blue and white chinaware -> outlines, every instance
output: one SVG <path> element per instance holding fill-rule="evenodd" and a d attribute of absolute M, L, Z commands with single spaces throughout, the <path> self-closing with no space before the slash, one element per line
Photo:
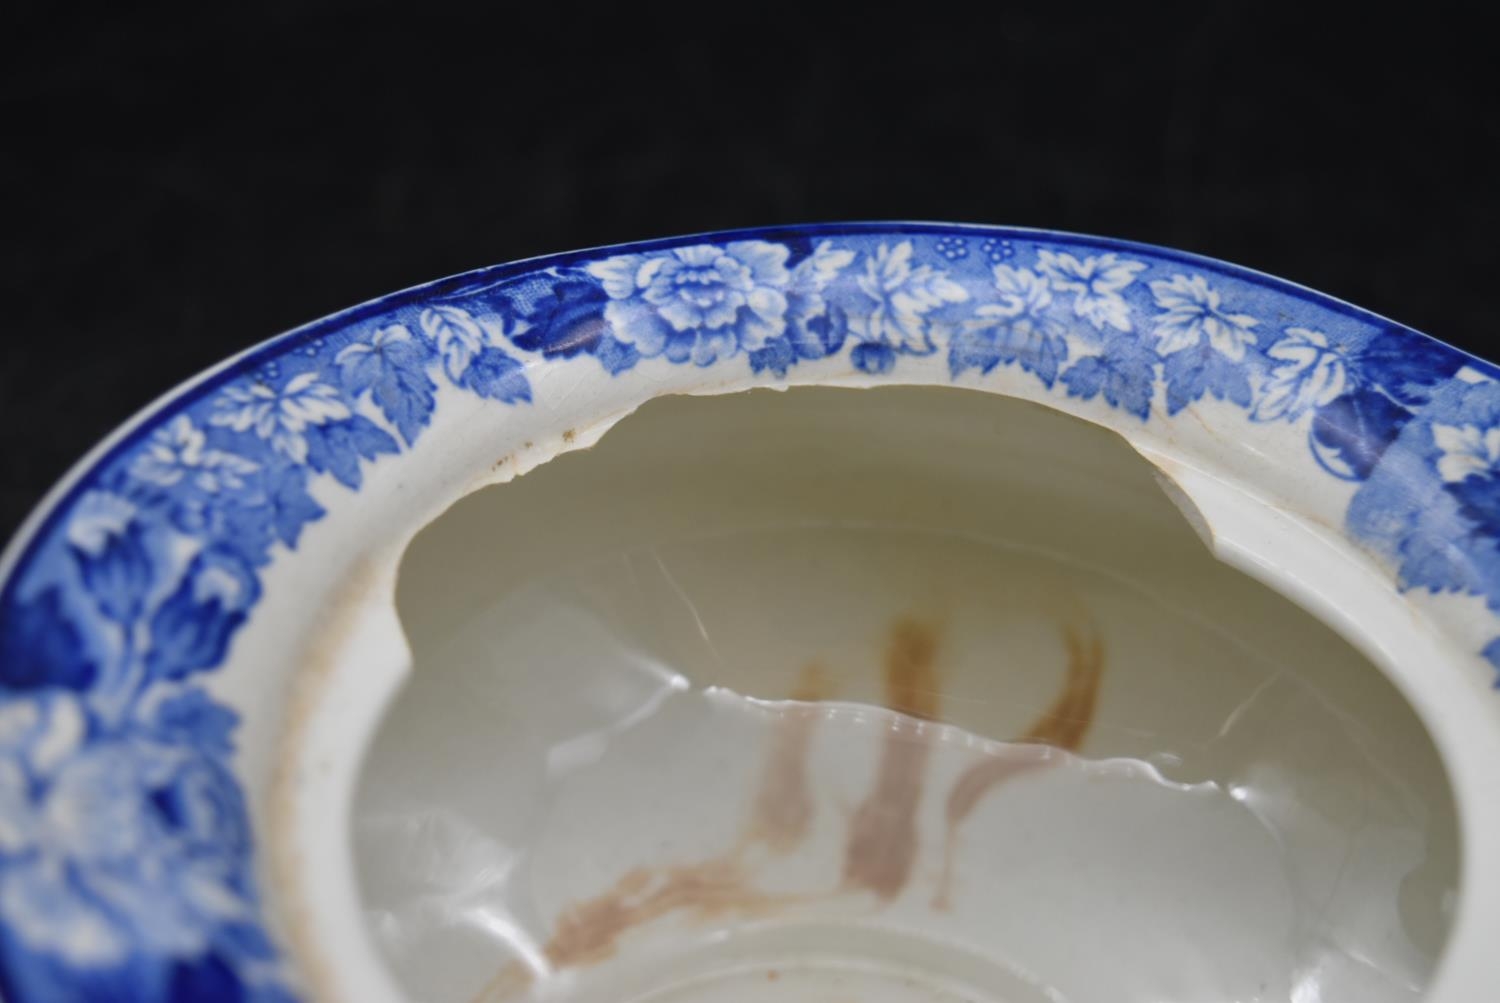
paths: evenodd
<path fill-rule="evenodd" d="M 1267 549 L 1261 575 L 1387 657 L 1377 660 L 1423 715 L 1446 759 L 1463 826 L 1464 891 L 1432 1000 L 1479 1000 L 1500 983 L 1500 865 L 1482 848 L 1500 843 L 1500 459 L 1500 370 L 1400 325 L 1284 281 L 1188 254 L 1115 241 L 1038 231 L 932 224 L 852 224 L 715 234 L 564 254 L 479 270 L 363 304 L 261 344 L 161 399 L 83 461 L 22 528 L 0 562 L 0 991 L 10 1003 L 219 1000 L 270 1003 L 322 997 L 375 1000 L 386 990 L 357 972 L 368 955 L 358 930 L 324 930 L 325 903 L 353 896 L 339 832 L 351 782 L 339 745 L 379 700 L 347 682 L 351 656 L 324 637 L 367 636 L 359 670 L 373 694 L 408 658 L 393 619 L 376 611 L 391 595 L 395 559 L 385 550 L 473 487 L 572 447 L 575 438 L 657 395 L 795 384 L 949 384 L 1033 400 L 1117 431 L 1163 468 L 1213 523 L 1222 484 L 1246 485 L 1286 517 L 1317 526 L 1345 562 Z M 1328 600 L 1359 565 L 1371 599 Z"/>

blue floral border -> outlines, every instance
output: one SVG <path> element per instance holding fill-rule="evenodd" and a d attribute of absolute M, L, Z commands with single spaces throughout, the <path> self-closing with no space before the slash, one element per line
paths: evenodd
<path fill-rule="evenodd" d="M 779 379 L 803 363 L 839 357 L 870 376 L 899 372 L 904 356 L 941 356 L 955 380 L 1015 366 L 1058 395 L 1099 401 L 1142 422 L 1164 421 L 1210 397 L 1236 407 L 1253 423 L 1288 422 L 1306 430 L 1309 454 L 1327 475 L 1357 484 L 1345 521 L 1348 535 L 1388 561 L 1403 588 L 1477 595 L 1500 615 L 1500 388 L 1494 368 L 1427 337 L 1327 297 L 1228 265 L 1157 248 L 1053 233 L 940 225 L 866 224 L 751 231 L 660 241 L 499 266 L 407 291 L 329 318 L 266 344 L 177 395 L 92 463 L 38 525 L 0 592 L 0 994 L 13 1002 L 92 1000 L 291 1001 L 292 976 L 263 921 L 244 795 L 232 771 L 237 713 L 203 688 L 261 596 L 263 570 L 326 513 L 309 487 L 324 480 L 357 492 L 370 465 L 412 448 L 431 422 L 441 386 L 511 407 L 529 404 L 537 365 L 586 357 L 615 377 L 644 366 L 736 366 Z M 1500 667 L 1500 636 L 1482 653 Z"/>

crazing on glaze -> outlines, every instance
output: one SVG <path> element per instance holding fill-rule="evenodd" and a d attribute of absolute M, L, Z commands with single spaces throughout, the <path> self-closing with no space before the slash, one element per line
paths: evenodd
<path fill-rule="evenodd" d="M 1478 597 L 1494 617 L 1500 609 L 1500 387 L 1488 366 L 1414 332 L 1271 279 L 1169 252 L 1038 233 L 897 225 L 816 228 L 669 241 L 501 267 L 392 297 L 281 338 L 173 398 L 85 471 L 25 542 L 0 595 L 0 992 L 13 1003 L 82 999 L 291 1001 L 292 974 L 264 921 L 244 792 L 233 771 L 238 714 L 204 687 L 261 599 L 264 572 L 327 513 L 312 490 L 358 492 L 370 467 L 417 448 L 442 398 L 464 393 L 502 407 L 527 407 L 540 367 L 585 363 L 615 378 L 652 367 L 692 366 L 781 378 L 814 360 L 840 359 L 865 376 L 900 378 L 904 359 L 938 355 L 953 378 L 975 386 L 999 367 L 1020 369 L 1051 396 L 1096 401 L 1139 422 L 1170 423 L 1212 398 L 1254 423 L 1290 423 L 1305 431 L 1309 471 L 1355 484 L 1343 531 L 1386 563 L 1400 588 Z M 1482 654 L 1500 665 L 1500 617 Z"/>

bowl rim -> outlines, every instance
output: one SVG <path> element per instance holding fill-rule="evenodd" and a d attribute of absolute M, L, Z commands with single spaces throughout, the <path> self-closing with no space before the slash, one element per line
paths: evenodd
<path fill-rule="evenodd" d="M 1083 252 L 1113 261 L 1123 258 L 1128 262 L 1146 261 L 1151 268 L 1159 264 L 1210 273 L 1215 284 L 1240 283 L 1246 288 L 1277 297 L 1284 297 L 1321 316 L 1334 315 L 1381 334 L 1369 337 L 1388 336 L 1393 339 L 1395 347 L 1442 357 L 1441 367 L 1448 373 L 1440 379 L 1431 381 L 1422 388 L 1422 399 L 1411 406 L 1412 416 L 1404 422 L 1402 427 L 1409 423 L 1415 428 L 1419 419 L 1431 422 L 1423 416 L 1433 405 L 1441 393 L 1447 392 L 1456 397 L 1473 393 L 1468 389 L 1500 380 L 1500 368 L 1492 364 L 1398 323 L 1346 302 L 1297 284 L 1248 268 L 1223 262 L 1206 256 L 1141 243 L 1041 229 L 947 223 L 897 222 L 861 222 L 856 223 L 832 223 L 749 228 L 718 231 L 623 243 L 530 258 L 460 273 L 383 296 L 327 316 L 257 344 L 173 388 L 142 409 L 97 445 L 71 468 L 58 483 L 34 508 L 18 529 L 0 556 L 0 614 L 14 614 L 0 617 L 0 645 L 7 642 L 7 634 L 12 635 L 9 644 L 1 650 L 11 653 L 22 651 L 15 639 L 22 636 L 23 617 L 17 613 L 23 603 L 33 603 L 43 586 L 35 586 L 28 595 L 23 595 L 29 575 L 48 558 L 43 552 L 48 547 L 56 549 L 62 546 L 61 539 L 68 530 L 63 521 L 77 514 L 80 505 L 92 496 L 101 493 L 112 493 L 116 490 L 104 481 L 105 475 L 118 470 L 119 465 L 127 458 L 139 456 L 139 451 L 150 443 L 153 437 L 162 431 L 171 419 L 186 414 L 195 406 L 205 406 L 216 394 L 259 377 L 266 367 L 288 359 L 299 350 L 309 346 L 318 345 L 325 339 L 358 332 L 357 337 L 364 337 L 371 334 L 371 329 L 381 321 L 405 317 L 405 338 L 416 344 L 420 338 L 427 355 L 423 363 L 439 386 L 440 392 L 451 392 L 448 387 L 441 386 L 442 367 L 446 364 L 442 356 L 444 331 L 428 332 L 415 313 L 431 304 L 457 300 L 461 297 L 482 297 L 505 283 L 531 279 L 549 283 L 549 290 L 561 284 L 564 276 L 581 274 L 588 266 L 600 266 L 602 262 L 630 260 L 636 265 L 644 261 L 661 261 L 686 250 L 702 247 L 712 247 L 721 250 L 742 247 L 743 253 L 736 251 L 729 256 L 739 255 L 734 264 L 744 266 L 752 271 L 757 267 L 763 266 L 774 270 L 778 262 L 774 261 L 775 253 L 765 251 L 766 247 L 786 248 L 796 244 L 797 250 L 792 256 L 803 262 L 817 252 L 817 245 L 824 242 L 835 244 L 840 241 L 851 242 L 850 246 L 857 246 L 869 261 L 875 260 L 871 245 L 878 240 L 881 248 L 880 254 L 884 256 L 888 242 L 896 247 L 907 246 L 909 255 L 912 242 L 922 241 L 925 254 L 920 267 L 930 266 L 942 272 L 943 260 L 941 256 L 930 251 L 927 241 L 934 245 L 943 240 L 962 242 L 985 240 L 1007 243 L 1011 241 L 1024 245 L 1029 252 L 1034 254 L 1045 245 L 1051 245 L 1068 251 Z M 62 720 L 69 715 L 77 715 L 79 711 L 58 709 L 67 706 L 56 693 L 59 688 L 66 690 L 66 685 L 59 686 L 56 678 L 45 676 L 46 665 L 43 666 L 44 676 L 33 689 L 14 687 L 4 665 L 0 663 L 0 712 L 4 712 L 8 706 L 21 706 L 30 713 L 41 716 L 36 728 L 80 727 L 76 721 L 70 724 Z M 550 350 L 555 347 L 542 342 L 535 350 L 520 350 L 514 340 L 517 330 L 506 333 L 489 331 L 489 336 L 502 355 L 521 356 L 523 360 L 520 371 L 525 388 L 524 395 L 513 382 L 506 391 L 497 389 L 499 376 L 495 384 L 486 384 L 490 391 L 474 390 L 479 396 L 511 404 L 531 400 L 531 384 L 526 382 L 526 377 L 533 377 L 555 362 L 572 361 L 578 353 L 566 356 Z M 135 573 L 130 562 L 140 556 L 132 552 L 122 556 L 109 550 L 114 544 L 107 533 L 118 530 L 119 513 L 105 513 L 106 535 L 100 553 L 86 552 L 89 548 L 80 543 L 76 548 L 78 561 L 95 569 L 103 581 L 111 576 L 128 578 Z M 229 636 L 221 638 L 218 652 L 194 654 L 197 661 L 210 660 L 205 664 L 200 664 L 183 671 L 183 676 L 197 671 L 212 671 L 220 667 L 228 656 L 226 652 L 229 638 L 249 616 L 249 612 L 259 598 L 260 582 L 256 579 L 248 583 L 240 581 L 239 608 L 233 610 L 236 620 L 231 626 L 216 623 L 215 629 L 223 629 Z M 1381 453 L 1377 456 L 1374 467 L 1355 480 L 1362 485 L 1367 485 L 1376 474 L 1388 450 L 1393 461 L 1398 459 L 1410 464 L 1419 459 L 1430 467 L 1435 461 L 1429 456 L 1416 456 L 1420 451 L 1410 443 L 1398 444 L 1399 437 L 1407 433 L 1397 427 L 1388 441 L 1381 443 Z M 1240 352 L 1255 351 L 1262 365 L 1259 376 L 1263 381 L 1269 379 L 1276 356 L 1269 350 L 1275 346 L 1262 344 L 1259 339 L 1260 334 L 1269 334 L 1273 325 L 1267 323 L 1252 341 L 1242 340 Z M 1164 361 L 1173 352 L 1163 352 L 1157 347 L 1159 355 L 1152 364 L 1148 416 L 1141 418 L 1143 422 L 1154 421 L 1158 415 L 1158 401 L 1164 392 L 1164 378 L 1158 376 L 1156 366 Z M 393 451 L 401 456 L 416 446 L 416 437 L 426 425 L 419 426 L 414 434 L 407 436 L 394 419 L 379 431 L 398 448 Z M 1061 314 L 1070 289 L 1065 280 L 1043 278 L 1039 280 L 1053 305 L 1051 310 Z M 12 950 L 19 950 L 16 932 L 0 916 L 0 960 Z M 634 289 L 618 298 L 608 291 L 590 306 L 603 310 L 609 302 L 632 297 L 637 301 L 642 301 L 641 289 Z M 1002 268 L 1010 268 L 1013 272 L 1028 271 L 1017 264 L 1020 259 L 1012 258 L 999 259 L 991 257 L 987 259 L 993 267 L 985 270 L 997 272 Z M 940 311 L 946 306 L 955 306 L 960 302 L 956 294 L 947 295 L 939 287 L 936 292 L 928 291 L 940 301 L 933 309 Z M 268 977 L 266 998 L 273 998 L 269 993 L 284 991 L 290 983 L 285 981 L 279 973 Z M 1351 345 L 1344 345 L 1334 340 L 1334 348 L 1344 351 L 1341 364 L 1352 369 L 1356 349 Z M 49 971 L 48 979 L 60 978 L 64 981 L 47 983 L 52 986 L 68 983 L 71 970 L 67 964 Z M 477 327 L 451 334 L 450 340 L 473 337 L 480 339 L 479 344 L 484 344 L 485 333 Z M 734 357 L 747 354 L 736 347 L 728 355 L 718 356 L 697 368 L 706 369 L 713 365 L 719 365 Z M 1132 329 L 1125 332 L 1136 342 L 1150 346 L 1152 336 L 1144 329 L 1134 330 L 1132 321 Z M 17 1003 L 40 996 L 29 995 L 25 986 L 10 985 L 11 992 Z M 1219 318 L 1233 318 L 1226 308 L 1221 309 L 1218 300 L 1214 299 L 1211 307 L 1206 302 L 1201 304 L 1211 313 L 1216 311 Z M 1496 525 L 1480 523 L 1475 532 L 1486 531 L 1500 538 L 1500 516 L 1496 516 Z M 1054 372 L 1051 379 L 1042 378 L 1055 399 L 1054 381 L 1062 389 L 1063 373 Z M 640 364 L 654 363 L 659 366 L 669 362 L 680 363 L 685 360 L 655 358 L 642 354 Z M 1212 338 L 1200 331 L 1197 344 L 1209 358 Z M 1081 331 L 1087 331 L 1080 307 L 1076 307 L 1071 323 Z M 1457 982 L 1452 977 L 1444 981 L 1445 990 L 1456 985 L 1461 994 L 1464 985 L 1473 985 L 1460 976 Z M 1471 406 L 1469 412 L 1463 412 L 1464 402 L 1453 405 L 1441 403 L 1453 413 L 1482 413 Z M 857 269 L 857 256 L 852 256 L 839 267 L 852 274 Z M 8 865 L 4 845 L 0 843 L 0 879 Z M 1481 597 L 1500 609 L 1500 596 L 1481 592 Z M 590 273 L 601 288 L 608 285 L 609 279 L 597 271 Z M 1393 389 L 1387 396 L 1396 403 L 1406 391 L 1405 387 Z M 252 887 L 246 894 L 247 899 L 258 909 L 258 895 Z M 204 535 L 200 541 L 205 553 L 214 540 L 213 536 Z M 1109 337 L 1109 324 L 1094 323 L 1095 330 Z M 1316 458 L 1326 473 L 1340 477 L 1322 458 Z M 1314 420 L 1305 408 L 1298 420 L 1304 425 Z M 449 371 L 450 382 L 460 389 L 466 385 Z M 1409 471 L 1396 473 L 1397 489 L 1402 485 L 1401 477 L 1411 477 Z M 356 459 L 354 471 L 355 485 L 359 482 L 360 461 Z M 1495 631 L 1500 634 L 1500 618 L 1493 613 L 1486 613 L 1496 621 Z M 1136 272 L 1126 276 L 1126 286 L 1136 283 Z M 1036 276 L 1041 275 L 1041 265 L 1033 265 L 1028 268 Z M 1351 538 L 1348 542 L 1358 544 L 1363 541 L 1353 539 L 1346 525 L 1342 531 Z M 1279 320 L 1275 327 L 1284 333 L 1290 328 Z M 1005 369 L 1016 360 L 999 360 L 1001 369 Z M 237 429 L 225 424 L 232 431 L 245 434 L 250 425 Z M 351 340 L 339 346 L 341 352 L 356 342 Z M 40 664 L 53 655 L 49 652 L 38 657 Z M 1010 393 L 1009 389 L 989 387 L 993 392 Z M 1277 462 L 1284 462 L 1289 454 L 1277 454 Z M 382 446 L 375 451 L 378 456 L 390 451 Z M 302 464 L 307 462 L 306 446 L 303 444 Z M 185 576 L 191 573 L 179 567 L 175 573 Z M 1142 288 L 1135 288 L 1133 295 L 1145 296 Z M 1326 401 L 1316 407 L 1332 407 L 1332 401 Z M 789 259 L 782 253 L 779 264 L 784 265 Z M 385 327 L 385 331 L 400 324 L 394 321 Z M 330 470 L 318 470 L 319 476 L 327 476 Z M 145 601 L 138 595 L 130 601 L 139 603 Z M 937 345 L 931 350 L 940 353 L 944 345 Z M 321 516 L 316 516 L 307 520 L 305 524 L 313 523 Z M 168 665 L 160 670 L 167 672 L 175 671 Z M 1314 443 L 1313 433 L 1309 432 L 1308 443 Z M 1456 783 L 1454 787 L 1455 797 L 1461 793 Z M 50 703 L 44 701 L 37 693 L 45 694 Z M 879 375 L 865 369 L 865 376 Z M 1250 404 L 1242 407 L 1248 417 Z M 874 344 L 873 340 L 867 339 L 860 344 Z M 127 592 L 134 587 L 127 582 L 125 588 Z M 824 382 L 820 379 L 813 378 L 807 382 Z M 590 351 L 583 353 L 584 358 L 594 353 Z M 0 745 L 0 756 L 7 751 Z M 1075 257 L 1072 264 L 1079 265 L 1079 259 Z M 228 613 L 220 617 L 227 623 Z M 0 976 L 0 986 L 7 980 Z M 930 378 L 919 382 L 936 382 Z M 200 608 L 191 606 L 189 613 Z M 328 408 L 338 410 L 331 402 Z M 1446 478 L 1444 484 L 1455 483 Z M 4 766 L 4 759 L 0 757 L 0 766 Z M 1257 386 L 1254 391 L 1259 393 L 1262 388 Z M 1080 300 L 1084 293 L 1076 292 Z M 985 369 L 983 375 L 988 375 L 990 369 Z M 346 406 L 341 414 L 350 411 Z M 373 461 L 376 456 L 364 457 Z M 1093 262 L 1094 258 L 1090 255 L 1087 260 Z M 1499 464 L 1500 458 L 1491 457 Z M 1144 286 L 1145 280 L 1141 280 L 1139 286 Z M 1488 430 L 1490 426 L 1484 426 L 1481 430 Z M 155 601 L 163 602 L 159 595 Z M 251 568 L 252 579 L 256 572 Z M 1500 412 L 1495 419 L 1500 422 Z M 1207 395 L 1199 394 L 1206 401 Z M 272 559 L 268 556 L 267 567 Z M 17 757 L 24 754 L 16 751 Z M 1186 271 L 1177 274 L 1187 275 Z M 614 376 L 612 372 L 604 375 Z M 504 397 L 508 392 L 510 399 Z"/>
<path fill-rule="evenodd" d="M 170 409 L 176 409 L 321 332 L 337 330 L 386 311 L 479 280 L 494 281 L 518 273 L 568 265 L 620 253 L 647 253 L 695 243 L 721 243 L 728 240 L 827 237 L 891 234 L 971 236 L 979 232 L 1093 248 L 1103 252 L 1134 252 L 1166 261 L 1208 267 L 1342 312 L 1355 319 L 1381 324 L 1442 347 L 1465 358 L 1467 365 L 1500 380 L 1500 363 L 1493 363 L 1439 338 L 1341 298 L 1264 271 L 1207 255 L 1140 241 L 1040 227 L 910 220 L 822 222 L 698 231 L 680 235 L 603 244 L 562 252 L 543 254 L 459 272 L 397 290 L 326 315 L 257 342 L 171 387 L 130 415 L 73 463 L 22 519 L 0 554 L 0 601 L 33 543 L 76 497 L 82 477 L 144 436 L 146 423 Z"/>

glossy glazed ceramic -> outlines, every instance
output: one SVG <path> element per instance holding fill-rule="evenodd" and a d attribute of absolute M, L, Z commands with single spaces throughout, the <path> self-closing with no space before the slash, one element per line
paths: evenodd
<path fill-rule="evenodd" d="M 650 932 L 599 958 L 545 950 L 559 920 L 643 866 L 628 835 L 566 850 L 613 819 L 631 818 L 649 840 L 653 817 L 593 796 L 605 816 L 561 814 L 540 844 L 566 856 L 538 872 L 572 876 L 533 895 L 530 930 L 540 947 L 518 992 L 609 993 L 627 984 L 638 998 L 738 998 L 771 956 L 794 999 L 844 977 L 872 998 L 1093 998 L 1134 958 L 1146 993 L 1261 992 L 1364 991 L 1366 998 L 1482 999 L 1498 973 L 1486 944 L 1500 926 L 1500 876 L 1482 849 L 1500 835 L 1500 800 L 1490 766 L 1500 748 L 1493 666 L 1500 600 L 1500 389 L 1493 368 L 1390 322 L 1274 279 L 1175 252 L 1058 234 L 949 226 L 875 224 L 693 237 L 506 265 L 396 295 L 282 336 L 170 395 L 86 460 L 6 551 L 0 615 L 0 982 L 8 999 L 393 999 L 423 979 L 366 917 L 379 895 L 351 822 L 363 801 L 401 792 L 380 753 L 423 733 L 398 727 L 414 639 L 452 603 L 395 605 L 396 574 L 409 539 L 457 499 L 585 445 L 651 398 L 795 385 L 960 387 L 1044 405 L 1115 432 L 1164 479 L 1171 530 L 1111 532 L 1109 520 L 1156 522 L 1103 496 L 1066 517 L 1067 501 L 1141 474 L 1048 481 L 1001 540 L 1080 544 L 1061 566 L 935 542 L 932 533 L 977 519 L 964 505 L 900 508 L 907 539 L 758 539 L 680 559 L 736 572 L 698 587 L 707 596 L 734 580 L 761 583 L 723 630 L 761 625 L 727 655 L 766 648 L 768 676 L 666 668 L 685 732 L 624 729 L 645 745 L 605 765 L 684 759 L 682 735 L 706 728 L 695 747 L 746 727 L 735 764 L 699 781 L 726 799 L 710 816 L 737 826 L 757 755 L 812 696 L 833 701 L 820 733 L 857 728 L 826 750 L 809 734 L 807 759 L 849 813 L 787 856 L 781 891 L 803 895 L 829 873 L 862 904 L 798 911 L 803 939 L 768 921 L 762 885 L 720 880 L 739 900 L 706 910 L 737 933 L 708 952 L 652 968 Z M 1344 642 L 1263 590 L 1210 618 L 1216 629 L 1289 631 L 1338 654 L 1300 662 L 1296 645 L 1275 656 L 1342 708 L 1374 692 L 1349 735 L 1389 719 L 1405 735 L 1428 731 L 1451 786 L 1458 836 L 1427 841 L 1462 853 L 1456 902 L 1391 908 L 1389 930 L 1329 926 L 1339 907 L 1298 905 L 1326 866 L 1248 828 L 1219 763 L 1180 781 L 1145 748 L 1090 747 L 1144 712 L 1112 701 L 1112 675 L 1180 692 L 1183 660 L 1149 673 L 1152 644 L 1209 644 L 1159 617 L 1130 621 L 1108 591 L 1056 569 L 1093 561 L 1106 581 L 1151 565 L 1197 533 L 1218 556 L 1310 611 Z M 764 432 L 782 409 L 759 402 L 742 435 L 712 438 L 717 402 L 673 422 L 701 467 L 725 456 L 721 477 L 684 482 L 663 429 L 654 468 L 628 450 L 618 462 L 642 477 L 646 513 L 766 462 L 762 477 L 723 497 L 729 511 L 767 484 L 766 510 L 890 527 L 893 514 L 870 501 L 986 468 L 993 443 L 954 432 L 990 419 L 912 397 L 873 410 L 791 400 L 783 413 L 802 415 L 820 448 L 799 456 L 795 431 Z M 1038 799 L 1020 813 L 1084 840 L 1067 852 L 1111 880 L 1147 873 L 1161 901 L 1145 910 L 1137 890 L 1076 883 L 1052 856 L 1003 899 L 1093 894 L 1077 908 L 1017 927 L 1015 905 L 937 908 L 942 839 L 913 844 L 898 881 L 856 852 L 862 804 L 931 835 L 969 817 L 991 847 L 1019 837 L 986 782 L 962 780 L 974 762 L 1012 763 L 1041 744 L 1062 760 L 1000 793 Z M 611 507 L 611 479 L 587 492 L 582 522 L 515 526 L 538 568 L 561 568 L 574 531 L 619 519 L 575 564 L 642 543 L 666 547 L 673 535 Z M 838 596 L 917 568 L 902 588 L 874 589 L 834 618 L 848 634 L 817 637 L 806 599 L 766 622 L 790 553 L 810 550 L 847 577 L 798 574 Z M 1244 947 L 1209 959 L 1180 985 L 1157 983 L 1182 938 L 1164 935 L 1154 949 L 1104 950 L 1107 931 L 1141 922 L 1213 933 L 1204 943 Z M 1339 950 L 1382 977 L 1366 985 L 1266 946 L 1308 909 Z M 1030 456 L 1005 460 L 1011 486 L 1091 445 L 1027 410 L 993 420 L 1036 430 Z M 817 491 L 774 493 L 874 440 L 864 490 L 829 510 Z M 1167 847 L 1165 833 L 1184 835 L 1167 857 L 1187 863 L 1202 845 L 1236 846 L 1237 869 L 1206 858 L 1168 875 L 1110 855 L 1129 845 Z M 517 731 L 502 733 L 495 763 L 397 757 L 416 766 L 522 777 L 536 752 Z M 1358 894 L 1379 897 L 1425 864 L 1398 840 L 1371 852 Z M 588 634 L 521 605 L 503 638 L 544 655 L 548 636 L 587 647 Z M 1231 679 L 1259 672 L 1227 657 L 1178 723 L 1151 726 L 1180 744 Z M 1431 749 L 1412 738 L 1389 789 L 1433 788 Z M 911 690 L 1018 712 L 968 718 L 889 681 L 896 663 L 919 675 Z M 979 664 L 1005 638 L 1040 675 L 994 673 Z M 674 860 L 724 861 L 707 823 Z M 801 663 L 830 659 L 834 690 L 796 682 Z M 497 673 L 492 699 L 553 678 Z M 936 568 L 958 569 L 973 588 L 935 595 Z M 915 769 L 946 795 L 893 795 Z M 1103 559 L 1113 541 L 1158 541 L 1130 558 Z M 866 414 L 860 430 L 829 428 L 826 410 Z M 1109 831 L 1136 818 L 1150 836 L 1130 845 Z M 572 734 L 561 713 L 534 721 L 539 735 Z M 629 792 L 625 779 L 584 771 L 581 782 Z M 1286 802 L 1314 814 L 1331 794 L 1302 793 Z M 1077 787 L 1130 791 L 1109 809 Z M 1016 957 L 997 961 L 981 931 L 1000 934 Z M 1405 814 L 1444 816 L 1445 790 Z M 984 629 L 975 595 L 1007 611 Z M 1007 583 L 1047 580 L 1045 602 Z M 1389 757 L 1340 745 L 1372 770 Z M 1162 558 L 1160 589 L 1187 582 Z M 1206 887 L 1211 918 L 1185 908 Z M 899 491 L 869 473 L 904 470 Z M 765 452 L 733 454 L 748 434 Z M 458 578 L 484 566 L 448 561 Z M 569 693 L 601 692 L 587 675 Z"/>

